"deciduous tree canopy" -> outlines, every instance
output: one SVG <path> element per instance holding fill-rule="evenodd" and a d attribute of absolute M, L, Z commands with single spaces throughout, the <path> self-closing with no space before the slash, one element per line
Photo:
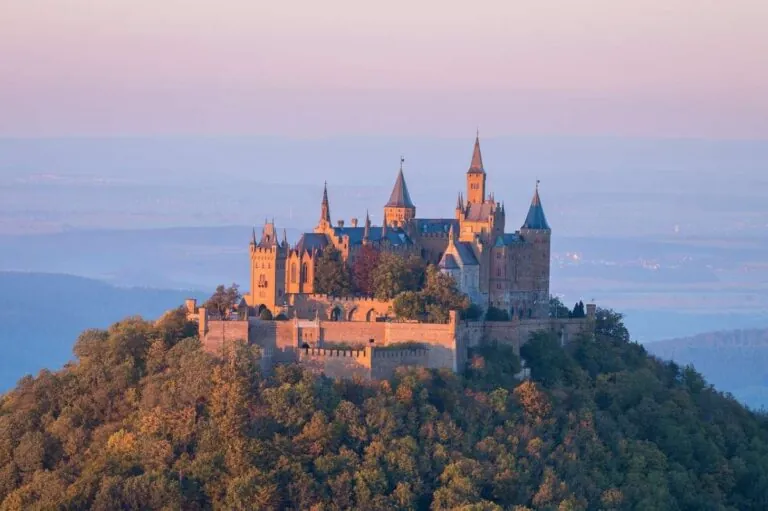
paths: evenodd
<path fill-rule="evenodd" d="M 619 314 L 604 310 L 597 336 L 582 336 L 564 347 L 547 333 L 536 334 L 522 351 L 533 378 L 521 384 L 514 376 L 521 367 L 513 349 L 502 344 L 473 349 L 465 374 L 423 369 L 400 370 L 392 380 L 367 384 L 314 377 L 296 365 L 278 366 L 270 377 L 260 374 L 256 349 L 233 344 L 219 360 L 203 352 L 180 308 L 157 324 L 130 317 L 104 330 L 84 331 L 73 348 L 78 360 L 60 370 L 22 379 L 14 390 L 0 397 L 0 509 L 192 509 L 348 509 L 605 510 L 609 509 L 764 510 L 768 503 L 768 426 L 764 416 L 747 411 L 733 399 L 714 390 L 693 370 L 649 357 L 642 346 L 627 341 Z M 442 285 L 428 274 L 426 289 Z"/>

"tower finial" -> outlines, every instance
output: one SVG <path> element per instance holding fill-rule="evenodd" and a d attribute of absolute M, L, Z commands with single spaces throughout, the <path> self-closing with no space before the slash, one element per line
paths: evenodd
<path fill-rule="evenodd" d="M 252 244 L 255 245 L 257 244 L 255 227 L 253 227 L 252 230 Z"/>
<path fill-rule="evenodd" d="M 403 155 L 401 155 L 400 160 L 400 171 L 404 170 L 403 169 L 403 165 L 405 161 L 405 159 Z"/>
<path fill-rule="evenodd" d="M 330 211 L 327 188 L 327 181 L 324 181 L 324 187 L 323 196 L 321 206 L 321 210 L 320 225 L 326 224 L 324 225 L 327 227 L 331 226 Z"/>

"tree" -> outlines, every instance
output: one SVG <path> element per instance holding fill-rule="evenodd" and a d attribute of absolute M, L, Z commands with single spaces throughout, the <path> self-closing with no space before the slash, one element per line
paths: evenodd
<path fill-rule="evenodd" d="M 380 252 L 376 249 L 369 245 L 364 245 L 355 257 L 352 268 L 352 278 L 355 291 L 366 296 L 374 296 L 374 273 L 377 266 L 379 264 Z"/>
<path fill-rule="evenodd" d="M 559 297 L 550 296 L 549 309 L 549 316 L 557 318 L 566 318 L 570 317 L 570 310 L 562 302 Z"/>
<path fill-rule="evenodd" d="M 233 283 L 229 288 L 222 285 L 217 286 L 216 290 L 210 298 L 203 305 L 206 309 L 214 312 L 219 315 L 221 319 L 226 320 L 229 314 L 238 304 L 242 297 L 237 284 Z"/>
<path fill-rule="evenodd" d="M 425 303 L 425 310 L 430 320 L 434 322 L 447 322 L 450 310 L 456 310 L 461 312 L 469 308 L 471 303 L 468 296 L 459 291 L 455 281 L 452 277 L 439 271 L 433 264 L 427 268 L 425 285 L 422 293 Z"/>
<path fill-rule="evenodd" d="M 509 321 L 510 319 L 508 312 L 505 310 L 490 306 L 486 312 L 486 321 Z"/>
<path fill-rule="evenodd" d="M 599 336 L 607 336 L 623 342 L 630 342 L 630 336 L 628 331 L 623 322 L 623 314 L 617 312 L 611 309 L 603 308 L 597 308 L 596 313 L 595 330 L 595 334 Z"/>
<path fill-rule="evenodd" d="M 374 269 L 372 282 L 375 297 L 380 300 L 391 300 L 401 293 L 409 290 L 414 291 L 412 284 L 412 279 L 409 268 L 404 258 L 397 254 L 389 252 L 385 252 L 380 254 L 378 266 Z"/>
<path fill-rule="evenodd" d="M 393 304 L 393 309 L 396 316 L 401 318 L 417 320 L 418 319 L 423 319 L 425 315 L 425 303 L 424 298 L 421 293 L 413 291 L 404 291 L 395 298 Z"/>
<path fill-rule="evenodd" d="M 337 296 L 348 296 L 351 292 L 351 285 L 349 271 L 342 258 L 340 251 L 333 246 L 328 244 L 318 259 L 315 273 L 314 286 L 315 293 Z"/>

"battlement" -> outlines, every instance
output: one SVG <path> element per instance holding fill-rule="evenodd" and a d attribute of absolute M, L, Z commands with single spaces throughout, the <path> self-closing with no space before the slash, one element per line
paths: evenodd
<path fill-rule="evenodd" d="M 385 349 L 379 349 L 375 348 L 373 351 L 373 359 L 382 358 L 411 358 L 428 357 L 430 351 L 426 348 L 421 348 Z"/>
<path fill-rule="evenodd" d="M 308 299 L 327 302 L 354 303 L 370 303 L 372 304 L 380 301 L 373 297 L 363 296 L 335 296 L 324 294 L 313 293 L 304 295 Z"/>
<path fill-rule="evenodd" d="M 371 359 L 370 348 L 356 349 L 316 348 L 305 348 L 300 351 L 300 357 L 349 357 L 357 359 Z"/>

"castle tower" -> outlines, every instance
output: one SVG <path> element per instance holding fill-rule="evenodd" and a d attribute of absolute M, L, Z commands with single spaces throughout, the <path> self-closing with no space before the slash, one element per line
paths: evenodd
<path fill-rule="evenodd" d="M 534 292 L 533 304 L 534 313 L 540 317 L 546 316 L 548 308 L 550 280 L 551 234 L 551 229 L 546 218 L 539 194 L 539 181 L 537 180 L 535 190 L 526 219 L 519 232 L 525 241 L 532 244 L 530 263 L 530 267 L 526 269 L 530 274 L 533 282 Z"/>
<path fill-rule="evenodd" d="M 410 197 L 404 177 L 402 165 L 405 159 L 401 158 L 400 169 L 391 195 L 384 209 L 384 223 L 388 225 L 403 226 L 407 224 L 411 219 L 415 218 L 416 208 Z"/>
<path fill-rule="evenodd" d="M 483 167 L 482 157 L 480 148 L 479 137 L 479 131 L 474 146 L 471 163 L 466 175 L 467 183 L 467 203 L 474 204 L 481 204 L 485 201 L 486 191 L 486 174 Z"/>
<path fill-rule="evenodd" d="M 320 218 L 318 224 L 315 229 L 315 233 L 322 233 L 326 232 L 332 228 L 328 195 L 327 186 L 327 182 L 325 182 L 324 187 L 323 196 L 321 204 L 321 211 Z"/>
<path fill-rule="evenodd" d="M 256 239 L 255 230 L 250 245 L 250 292 L 245 298 L 249 306 L 257 308 L 263 305 L 274 313 L 277 307 L 283 305 L 285 294 L 285 281 L 286 261 L 289 248 L 285 239 L 283 243 L 278 242 L 278 237 L 273 220 L 264 224 L 260 241 Z"/>
<path fill-rule="evenodd" d="M 459 221 L 463 218 L 464 212 L 464 201 L 461 193 L 459 193 L 455 210 L 455 217 L 457 221 Z"/>

